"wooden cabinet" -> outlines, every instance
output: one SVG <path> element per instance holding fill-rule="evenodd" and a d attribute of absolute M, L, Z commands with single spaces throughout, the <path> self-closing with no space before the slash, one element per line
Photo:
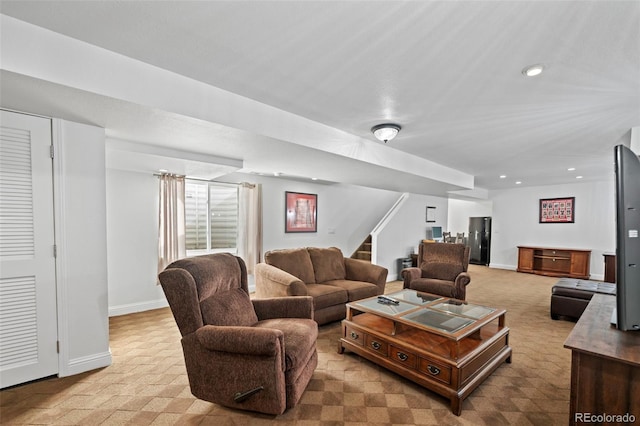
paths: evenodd
<path fill-rule="evenodd" d="M 591 250 L 560 248 L 553 248 L 522 246 L 518 246 L 518 272 L 532 273 L 549 276 L 568 277 L 583 279 L 588 279 L 590 275 L 590 258 Z"/>
<path fill-rule="evenodd" d="M 595 294 L 565 342 L 564 346 L 572 351 L 571 373 L 570 410 L 569 425 L 593 422 L 584 417 L 589 416 L 608 415 L 610 416 L 597 424 L 631 424 L 640 417 L 640 393 L 639 389 L 640 377 L 640 333 L 633 331 L 621 331 L 610 325 L 610 319 L 616 304 L 615 296 Z"/>
<path fill-rule="evenodd" d="M 533 272 L 533 267 L 534 251 L 535 249 L 527 247 L 519 247 L 518 258 L 518 267 L 517 272 L 526 272 L 530 273 Z"/>
<path fill-rule="evenodd" d="M 605 266 L 604 280 L 605 282 L 616 283 L 616 255 L 611 253 L 603 253 Z"/>

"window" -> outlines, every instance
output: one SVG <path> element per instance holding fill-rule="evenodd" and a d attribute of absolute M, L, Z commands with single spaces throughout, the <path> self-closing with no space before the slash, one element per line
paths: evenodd
<path fill-rule="evenodd" d="M 185 186 L 186 249 L 189 255 L 210 252 L 236 252 L 238 229 L 238 193 L 237 186 L 215 183 L 187 180 Z"/>

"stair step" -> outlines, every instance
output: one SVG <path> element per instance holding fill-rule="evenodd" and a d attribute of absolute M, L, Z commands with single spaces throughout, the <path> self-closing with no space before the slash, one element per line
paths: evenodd
<path fill-rule="evenodd" d="M 371 260 L 371 251 L 368 251 L 360 250 L 356 252 L 356 258 L 362 260 Z"/>
<path fill-rule="evenodd" d="M 370 234 L 356 251 L 351 255 L 351 258 L 368 261 L 371 262 L 372 241 L 371 243 L 372 238 Z"/>

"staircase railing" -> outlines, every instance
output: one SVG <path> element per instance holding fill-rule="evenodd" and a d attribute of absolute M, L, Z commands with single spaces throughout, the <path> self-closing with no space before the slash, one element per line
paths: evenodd
<path fill-rule="evenodd" d="M 400 197 L 389 210 L 385 215 L 374 228 L 371 234 L 371 262 L 376 264 L 377 256 L 377 237 L 397 213 L 409 197 L 409 193 L 403 193 Z"/>

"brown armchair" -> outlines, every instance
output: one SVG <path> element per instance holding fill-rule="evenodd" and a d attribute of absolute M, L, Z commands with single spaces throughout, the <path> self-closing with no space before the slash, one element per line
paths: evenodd
<path fill-rule="evenodd" d="M 318 361 L 316 346 L 318 332 L 317 325 L 313 318 L 312 297 L 292 297 L 251 300 L 248 293 L 246 265 L 241 258 L 225 253 L 199 256 L 175 261 L 159 274 L 160 281 L 182 336 L 181 340 L 187 373 L 192 394 L 198 398 L 229 407 L 277 415 L 296 405 L 312 376 Z"/>
<path fill-rule="evenodd" d="M 404 283 L 403 287 L 462 300 L 466 299 L 466 287 L 470 282 L 470 277 L 467 271 L 469 260 L 469 247 L 463 244 L 423 243 L 419 246 L 418 267 L 406 268 L 401 272 Z"/>

